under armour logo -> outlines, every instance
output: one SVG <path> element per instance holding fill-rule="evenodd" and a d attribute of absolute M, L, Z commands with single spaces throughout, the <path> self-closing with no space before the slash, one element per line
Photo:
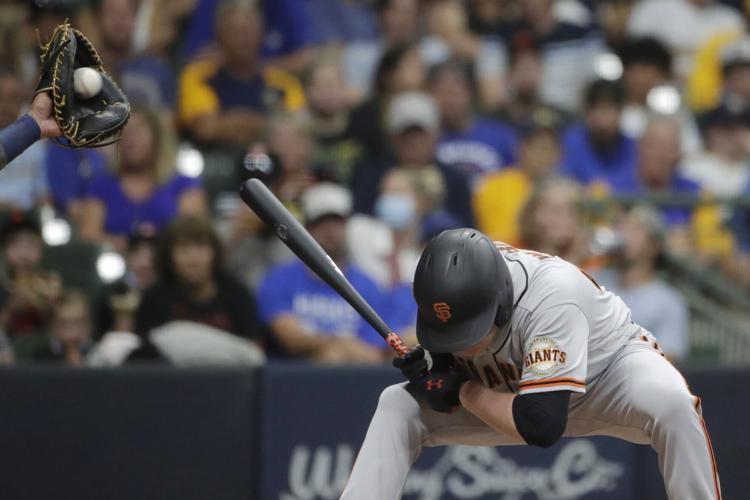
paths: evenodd
<path fill-rule="evenodd" d="M 444 384 L 444 379 L 440 378 L 435 380 L 432 379 L 428 380 L 426 384 L 426 388 L 428 391 L 432 391 L 433 387 L 437 389 L 437 390 L 441 390 L 443 388 Z"/>
<path fill-rule="evenodd" d="M 445 302 L 437 302 L 433 304 L 433 310 L 437 318 L 442 322 L 446 323 L 452 316 L 451 309 L 449 305 Z"/>

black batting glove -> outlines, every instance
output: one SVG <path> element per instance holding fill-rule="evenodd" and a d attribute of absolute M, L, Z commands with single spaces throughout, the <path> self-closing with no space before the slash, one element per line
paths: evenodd
<path fill-rule="evenodd" d="M 416 393 L 424 397 L 430 407 L 437 412 L 447 413 L 451 413 L 457 410 L 460 405 L 459 393 L 461 387 L 467 380 L 463 377 L 457 374 L 449 372 L 429 372 L 417 380 L 409 384 Z"/>
<path fill-rule="evenodd" d="M 425 351 L 420 345 L 411 350 L 404 358 L 393 358 L 393 366 L 401 370 L 408 381 L 415 382 L 427 373 L 429 369 L 428 362 L 425 355 Z"/>

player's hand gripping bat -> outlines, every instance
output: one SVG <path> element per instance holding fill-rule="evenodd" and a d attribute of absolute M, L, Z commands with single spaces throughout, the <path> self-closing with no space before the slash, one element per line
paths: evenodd
<path fill-rule="evenodd" d="M 240 190 L 241 198 L 273 231 L 292 252 L 298 257 L 319 277 L 335 290 L 381 335 L 400 357 L 404 357 L 409 350 L 401 338 L 387 326 L 382 319 L 354 288 L 334 262 L 308 232 L 291 214 L 269 189 L 259 179 L 250 179 L 243 183 Z"/>

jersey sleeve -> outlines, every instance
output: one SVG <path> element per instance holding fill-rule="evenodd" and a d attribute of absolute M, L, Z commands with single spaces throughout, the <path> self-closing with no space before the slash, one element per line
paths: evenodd
<path fill-rule="evenodd" d="M 524 358 L 522 376 L 519 385 L 519 395 L 564 390 L 581 393 L 585 393 L 589 328 L 585 315 L 576 304 L 564 303 L 546 309 L 530 318 L 528 328 L 529 335 L 525 341 L 523 350 Z"/>

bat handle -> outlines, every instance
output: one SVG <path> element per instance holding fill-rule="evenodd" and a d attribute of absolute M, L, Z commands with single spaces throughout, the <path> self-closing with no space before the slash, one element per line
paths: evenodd
<path fill-rule="evenodd" d="M 400 337 L 394 332 L 390 332 L 385 339 L 392 349 L 397 353 L 399 357 L 403 358 L 409 353 L 409 349 Z"/>

